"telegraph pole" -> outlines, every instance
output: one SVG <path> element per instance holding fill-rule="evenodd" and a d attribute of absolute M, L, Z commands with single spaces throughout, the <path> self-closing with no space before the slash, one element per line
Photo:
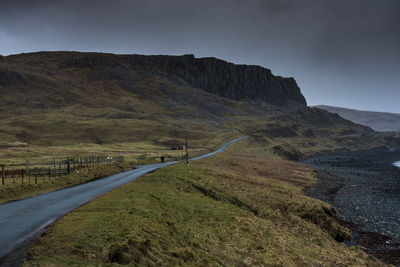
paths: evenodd
<path fill-rule="evenodd" d="M 186 164 L 189 164 L 189 156 L 188 149 L 188 145 L 187 134 L 185 138 L 185 142 L 186 156 Z"/>

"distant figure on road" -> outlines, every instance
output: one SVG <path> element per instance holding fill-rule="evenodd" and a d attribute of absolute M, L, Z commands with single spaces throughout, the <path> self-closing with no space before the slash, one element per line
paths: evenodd
<path fill-rule="evenodd" d="M 164 155 L 162 155 L 161 158 L 160 158 L 162 163 L 163 163 L 165 159 Z"/>

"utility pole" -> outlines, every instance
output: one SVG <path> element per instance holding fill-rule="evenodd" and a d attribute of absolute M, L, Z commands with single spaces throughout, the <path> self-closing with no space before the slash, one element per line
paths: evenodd
<path fill-rule="evenodd" d="M 186 164 L 189 164 L 189 158 L 188 147 L 188 143 L 187 134 L 185 138 L 185 142 L 186 156 Z"/>

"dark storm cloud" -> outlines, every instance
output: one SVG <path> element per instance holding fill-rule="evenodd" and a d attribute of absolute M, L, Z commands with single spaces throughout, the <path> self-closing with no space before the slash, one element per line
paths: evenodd
<path fill-rule="evenodd" d="M 399 89 L 400 75 L 400 1 L 396 0 L 201 0 L 121 0 L 117 1 L 91 0 L 84 1 L 36 0 L 2 0 L 0 4 L 0 55 L 41 50 L 66 50 L 101 51 L 119 53 L 174 54 L 194 53 L 198 56 L 214 56 L 238 63 L 257 64 L 270 68 L 277 74 L 294 76 L 311 104 L 323 103 L 368 109 L 378 109 L 400 112 L 397 101 L 400 97 Z"/>

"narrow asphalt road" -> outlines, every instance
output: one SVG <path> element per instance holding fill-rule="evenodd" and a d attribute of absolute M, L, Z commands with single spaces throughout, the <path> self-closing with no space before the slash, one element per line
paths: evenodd
<path fill-rule="evenodd" d="M 44 194 L 29 198 L 0 205 L 0 265 L 5 266 L 11 266 L 20 265 L 22 254 L 29 245 L 51 224 L 69 212 L 79 207 L 93 199 L 102 195 L 122 185 L 132 181 L 144 175 L 157 169 L 176 164 L 178 161 L 169 162 L 139 166 L 135 169 L 84 184 Z M 248 137 L 241 137 L 224 144 L 221 148 L 213 152 L 191 159 L 196 160 L 206 158 L 223 151 L 231 144 L 247 138 Z"/>

